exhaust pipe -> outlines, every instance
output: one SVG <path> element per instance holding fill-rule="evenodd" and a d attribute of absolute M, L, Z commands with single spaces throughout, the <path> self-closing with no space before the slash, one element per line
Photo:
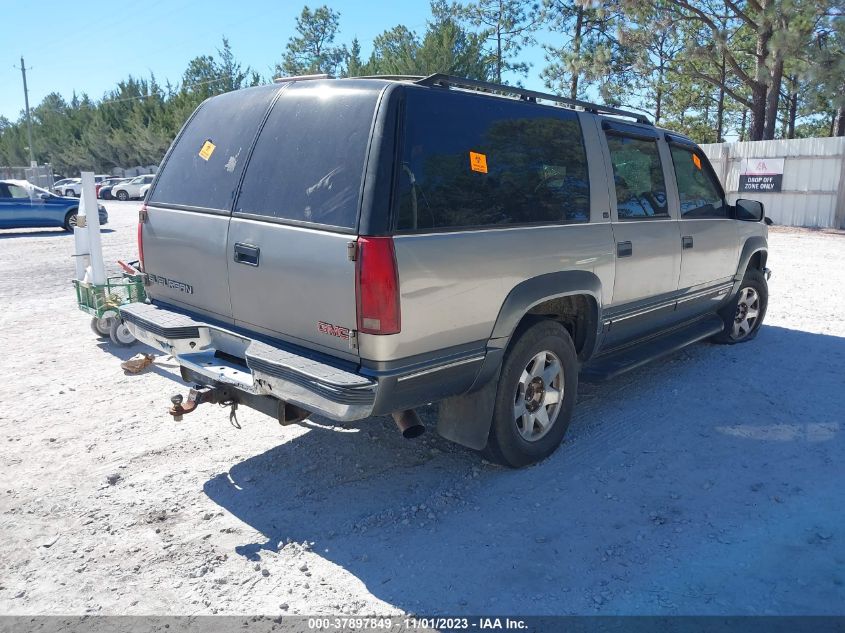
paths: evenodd
<path fill-rule="evenodd" d="M 417 438 L 425 432 L 425 427 L 416 412 L 411 409 L 401 411 L 396 411 L 391 414 L 396 424 L 405 439 L 410 439 Z"/>

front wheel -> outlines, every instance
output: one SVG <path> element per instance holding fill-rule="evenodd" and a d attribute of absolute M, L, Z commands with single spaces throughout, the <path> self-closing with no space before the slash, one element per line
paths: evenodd
<path fill-rule="evenodd" d="M 719 313 L 725 324 L 724 330 L 712 338 L 714 342 L 726 344 L 734 344 L 752 340 L 757 334 L 761 326 L 766 313 L 768 300 L 768 287 L 764 272 L 753 269 L 746 272 L 745 276 L 736 295 Z"/>
<path fill-rule="evenodd" d="M 65 220 L 63 226 L 64 229 L 69 232 L 73 232 L 77 225 L 78 217 L 78 210 L 73 210 L 66 213 Z"/>
<path fill-rule="evenodd" d="M 117 192 L 116 196 L 118 200 L 123 201 L 128 201 L 129 197 L 128 192 L 124 191 L 125 190 L 121 190 Z"/>
<path fill-rule="evenodd" d="M 499 380 L 491 429 L 484 455 L 491 460 L 511 467 L 523 467 L 539 461 L 551 455 L 561 443 L 570 423 L 576 397 L 578 378 L 578 365 L 576 352 L 571 337 L 565 328 L 557 322 L 546 320 L 534 324 L 523 330 L 506 354 Z"/>

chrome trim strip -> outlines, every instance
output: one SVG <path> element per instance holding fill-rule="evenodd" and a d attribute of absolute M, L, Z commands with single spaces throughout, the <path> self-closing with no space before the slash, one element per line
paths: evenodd
<path fill-rule="evenodd" d="M 483 361 L 485 357 L 484 355 L 481 355 L 455 361 L 441 365 L 439 365 L 399 377 L 397 382 L 401 382 L 439 371 L 449 369 L 458 366 L 475 362 Z"/>
<path fill-rule="evenodd" d="M 729 292 L 734 285 L 734 281 L 731 281 L 706 288 L 690 293 L 682 295 L 676 295 L 669 299 L 664 300 L 658 303 L 654 303 L 631 310 L 609 315 L 605 311 L 604 318 L 614 322 L 623 321 L 632 318 L 644 315 L 648 313 L 709 295 L 717 296 Z"/>

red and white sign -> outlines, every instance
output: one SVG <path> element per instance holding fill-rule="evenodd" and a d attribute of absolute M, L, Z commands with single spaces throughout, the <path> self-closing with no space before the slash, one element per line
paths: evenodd
<path fill-rule="evenodd" d="M 784 158 L 746 158 L 742 159 L 738 191 L 743 192 L 752 192 L 769 193 L 781 191 L 784 166 Z"/>

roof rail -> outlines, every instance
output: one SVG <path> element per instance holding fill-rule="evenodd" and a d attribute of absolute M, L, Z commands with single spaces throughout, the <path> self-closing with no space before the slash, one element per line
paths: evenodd
<path fill-rule="evenodd" d="M 335 78 L 329 74 L 309 74 L 311 75 L 290 76 L 286 76 L 274 78 L 273 81 L 275 83 L 283 83 L 293 81 L 308 80 L 331 79 Z"/>
<path fill-rule="evenodd" d="M 417 82 L 425 77 L 421 75 L 392 75 L 386 74 L 384 75 L 368 75 L 349 77 L 351 79 L 379 79 L 397 81 L 412 81 Z"/>
<path fill-rule="evenodd" d="M 420 85 L 427 86 L 455 87 L 474 90 L 516 95 L 522 100 L 535 102 L 539 99 L 550 101 L 572 108 L 577 108 L 596 114 L 603 114 L 631 118 L 641 124 L 652 125 L 651 121 L 644 115 L 629 111 L 588 102 L 501 84 L 457 77 L 441 73 L 436 73 L 423 78 L 415 82 Z"/>

